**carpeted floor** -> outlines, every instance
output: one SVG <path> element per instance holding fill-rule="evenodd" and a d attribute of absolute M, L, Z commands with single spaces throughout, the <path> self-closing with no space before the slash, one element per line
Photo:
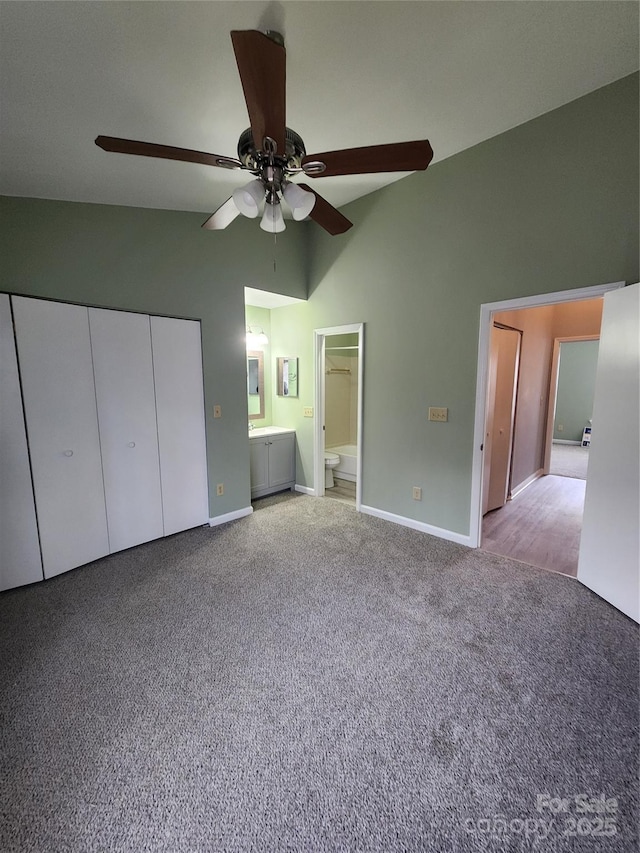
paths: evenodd
<path fill-rule="evenodd" d="M 0 595 L 1 747 L 1 851 L 136 851 L 306 851 L 636 851 L 638 797 L 638 627 L 575 581 L 361 515 L 345 503 L 287 493 L 258 502 L 253 516 L 215 529 L 201 528 L 121 553 L 47 582 Z M 579 811 L 591 798 L 608 812 Z"/>
<path fill-rule="evenodd" d="M 580 445 L 568 445 L 553 443 L 551 452 L 550 467 L 549 473 L 556 475 L 586 480 L 589 455 L 589 447 L 583 447 Z"/>

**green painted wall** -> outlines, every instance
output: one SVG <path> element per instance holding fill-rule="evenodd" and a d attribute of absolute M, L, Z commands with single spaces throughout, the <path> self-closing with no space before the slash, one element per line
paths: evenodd
<path fill-rule="evenodd" d="M 299 483 L 313 485 L 313 422 L 302 417 L 302 406 L 313 405 L 313 328 L 365 322 L 363 465 L 363 503 L 462 534 L 469 532 L 473 432 L 480 304 L 487 302 L 620 280 L 638 281 L 638 160 L 638 78 L 635 74 L 440 163 L 342 208 L 355 226 L 342 237 L 329 237 L 312 225 L 309 303 L 272 311 L 273 340 L 300 358 L 301 394 L 298 407 L 287 412 L 274 404 L 273 422 L 298 429 Z M 431 423 L 426 420 L 428 406 L 448 406 L 449 423 Z M 411 486 L 423 486 L 423 502 L 412 501 Z"/>
<path fill-rule="evenodd" d="M 638 281 L 638 77 L 637 73 L 343 208 L 355 226 L 344 236 L 331 238 L 313 223 L 292 223 L 276 244 L 251 221 L 238 220 L 220 234 L 201 231 L 202 214 L 11 198 L 0 199 L 0 290 L 202 320 L 210 484 L 225 482 L 225 496 L 209 498 L 213 517 L 249 505 L 244 285 L 304 298 L 309 287 L 309 302 L 271 311 L 271 356 L 299 356 L 300 398 L 272 398 L 272 423 L 296 428 L 298 435 L 298 483 L 312 485 L 313 419 L 303 417 L 303 406 L 313 406 L 313 328 L 365 322 L 364 450 L 363 503 L 463 534 L 468 533 L 479 308 L 484 302 L 614 281 Z M 425 414 L 428 406 L 449 406 L 449 423 L 428 423 Z M 214 402 L 222 405 L 223 417 L 215 421 L 209 416 Z M 423 486 L 423 502 L 411 500 L 412 485 Z"/>
<path fill-rule="evenodd" d="M 273 238 L 261 231 L 256 222 L 239 218 L 225 232 L 211 232 L 200 229 L 204 214 L 5 197 L 0 199 L 0 290 L 121 309 L 200 319 L 202 327 L 211 516 L 217 516 L 250 505 L 248 454 L 244 285 L 302 298 L 307 297 L 306 226 L 292 227 L 278 236 L 275 274 Z M 213 404 L 222 405 L 222 419 L 212 419 Z M 225 483 L 225 496 L 215 496 L 215 483 Z"/>
<path fill-rule="evenodd" d="M 577 341 L 560 343 L 560 357 L 553 439 L 581 442 L 584 429 L 592 417 L 597 359 L 598 355 L 599 341 Z M 559 425 L 564 426 L 562 431 L 558 430 Z"/>

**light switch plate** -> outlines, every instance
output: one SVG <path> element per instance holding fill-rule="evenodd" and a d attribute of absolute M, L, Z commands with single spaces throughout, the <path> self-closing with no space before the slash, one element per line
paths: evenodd
<path fill-rule="evenodd" d="M 313 407 L 304 407 L 303 412 L 303 416 L 306 418 L 313 418 L 314 414 L 314 410 Z"/>
<path fill-rule="evenodd" d="M 446 422 L 448 421 L 448 408 L 444 407 L 429 407 L 428 413 L 428 417 L 429 421 Z"/>

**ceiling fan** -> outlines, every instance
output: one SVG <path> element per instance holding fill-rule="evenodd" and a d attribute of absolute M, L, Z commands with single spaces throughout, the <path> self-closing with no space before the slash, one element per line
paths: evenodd
<path fill-rule="evenodd" d="M 354 148 L 307 155 L 303 139 L 285 124 L 286 55 L 282 36 L 274 31 L 231 31 L 231 37 L 251 125 L 239 138 L 236 158 L 169 146 L 98 135 L 95 142 L 102 150 L 196 163 L 251 172 L 254 177 L 250 183 L 238 189 L 201 226 L 210 230 L 224 229 L 241 213 L 251 218 L 257 217 L 265 200 L 261 226 L 265 231 L 278 232 L 285 229 L 281 206 L 281 197 L 289 205 L 296 221 L 308 216 L 332 235 L 343 233 L 353 225 L 346 217 L 305 183 L 294 183 L 291 178 L 301 175 L 312 178 L 381 172 L 425 170 L 434 154 L 427 140 Z"/>

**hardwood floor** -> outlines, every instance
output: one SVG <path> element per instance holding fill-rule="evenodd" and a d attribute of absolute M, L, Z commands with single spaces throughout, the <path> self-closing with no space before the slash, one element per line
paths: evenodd
<path fill-rule="evenodd" d="M 325 497 L 344 501 L 355 504 L 356 496 L 356 484 L 353 482 L 347 481 L 340 478 L 334 477 L 335 487 L 325 490 Z"/>
<path fill-rule="evenodd" d="M 503 507 L 487 514 L 483 519 L 481 548 L 493 553 L 510 557 L 543 568 L 573 576 L 577 575 L 578 557 L 583 512 L 586 481 L 562 476 L 548 475 L 537 480 Z"/>

